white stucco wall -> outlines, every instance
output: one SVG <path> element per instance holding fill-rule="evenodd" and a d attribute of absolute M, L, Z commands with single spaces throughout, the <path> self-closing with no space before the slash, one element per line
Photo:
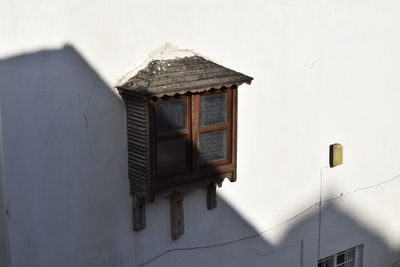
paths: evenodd
<path fill-rule="evenodd" d="M 144 266 L 316 266 L 318 255 L 319 209 L 317 204 L 321 195 L 323 200 L 343 196 L 323 204 L 321 210 L 320 258 L 333 254 L 360 244 L 364 244 L 364 267 L 397 266 L 395 251 L 399 249 L 400 239 L 398 208 L 400 179 L 381 183 L 399 174 L 400 128 L 400 77 L 397 73 L 400 57 L 400 5 L 397 1 L 357 0 L 207 1 L 39 1 L 2 0 L 0 11 L 0 93 L 4 189 L 10 210 L 8 225 L 11 266 L 138 266 L 172 248 L 194 249 L 171 251 Z M 124 105 L 113 88 L 122 76 L 144 60 L 151 51 L 167 42 L 198 51 L 226 66 L 254 77 L 253 85 L 239 88 L 239 113 L 238 182 L 226 183 L 219 191 L 219 207 L 211 211 L 206 211 L 204 190 L 185 195 L 185 234 L 176 242 L 170 240 L 168 199 L 160 197 L 147 206 L 147 228 L 140 232 L 132 232 L 131 203 L 128 187 Z M 344 145 L 344 165 L 327 170 L 329 145 L 336 142 Z M 234 239 L 238 242 L 222 245 Z"/>

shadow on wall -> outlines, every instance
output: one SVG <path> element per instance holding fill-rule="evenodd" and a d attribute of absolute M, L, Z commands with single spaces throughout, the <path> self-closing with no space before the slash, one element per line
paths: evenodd
<path fill-rule="evenodd" d="M 268 230 L 272 231 L 289 224 L 289 229 L 279 244 L 272 244 L 266 240 L 222 198 L 218 198 L 218 207 L 210 211 L 206 209 L 205 191 L 199 190 L 185 194 L 185 234 L 175 242 L 170 240 L 169 199 L 160 197 L 147 206 L 147 229 L 134 233 L 132 229 L 132 202 L 129 193 L 127 162 L 126 118 L 124 104 L 114 90 L 105 84 L 99 76 L 70 45 L 58 50 L 41 51 L 0 60 L 0 105 L 2 118 L 5 190 L 9 201 L 10 212 L 8 218 L 12 266 L 50 267 L 55 266 L 105 266 L 211 266 L 238 266 L 309 267 L 316 266 L 319 222 L 318 206 L 314 206 L 301 215 Z M 368 266 L 399 266 L 395 256 L 380 237 L 331 203 L 322 208 L 321 251 L 328 254 L 333 246 L 344 250 L 363 243 Z M 374 259 L 368 256 L 368 251 L 374 251 L 373 255 L 383 255 Z"/>
<path fill-rule="evenodd" d="M 366 228 L 352 216 L 334 205 L 333 202 L 327 202 L 320 211 L 317 202 L 303 213 L 276 226 L 272 226 L 268 231 L 276 230 L 280 227 L 288 229 L 282 240 L 277 244 L 270 243 L 259 233 L 234 209 L 223 198 L 218 198 L 218 207 L 214 210 L 207 211 L 206 206 L 206 190 L 195 190 L 190 186 L 180 186 L 180 190 L 184 192 L 185 233 L 179 240 L 171 242 L 169 236 L 170 229 L 169 218 L 168 195 L 172 191 L 168 189 L 166 194 L 157 194 L 155 203 L 147 204 L 147 228 L 136 233 L 136 266 L 189 266 L 193 267 L 212 266 L 274 266 L 278 267 L 293 266 L 317 266 L 317 259 L 322 258 L 362 245 L 367 253 L 364 258 L 367 266 L 399 266 L 400 255 L 394 251 L 371 229 Z M 175 147 L 171 150 L 163 151 L 163 159 L 172 162 L 180 162 L 190 168 L 190 158 L 178 154 L 179 149 Z M 178 125 L 174 125 L 175 118 L 165 114 L 159 114 L 158 119 L 165 129 L 182 129 Z M 199 169 L 208 169 L 217 177 L 222 175 L 212 164 L 206 164 Z M 187 153 L 201 154 L 193 143 L 188 143 Z M 199 186 L 205 189 L 208 184 L 199 182 Z M 214 143 L 215 148 L 219 143 Z"/>
<path fill-rule="evenodd" d="M 125 116 L 124 104 L 117 94 L 112 90 L 86 62 L 72 46 L 66 46 L 57 50 L 46 50 L 17 56 L 0 60 L 0 103 L 3 131 L 4 172 L 5 190 L 8 196 L 10 209 L 9 225 L 12 266 L 132 266 L 133 237 L 131 233 L 131 204 L 127 174 L 127 158 Z"/>
<path fill-rule="evenodd" d="M 223 199 L 219 197 L 217 209 L 211 211 L 199 210 L 191 215 L 185 225 L 187 229 L 184 236 L 177 242 L 166 249 L 160 251 L 154 244 L 148 243 L 141 249 L 144 258 L 139 266 L 186 266 L 189 262 L 191 267 L 212 266 L 232 266 L 236 267 L 245 266 L 301 267 L 308 266 L 317 266 L 319 230 L 319 208 L 318 203 L 281 223 L 259 232 Z M 400 266 L 400 253 L 391 249 L 381 237 L 372 229 L 367 228 L 350 214 L 344 211 L 332 202 L 324 205 L 321 211 L 320 259 L 363 244 L 363 266 L 382 266 L 389 267 Z M 280 228 L 287 229 L 282 239 L 277 243 L 271 244 L 261 235 L 273 231 L 280 231 Z M 156 230 L 151 225 L 142 236 L 142 240 L 149 238 L 147 235 Z M 201 194 L 201 191 L 194 194 Z"/>

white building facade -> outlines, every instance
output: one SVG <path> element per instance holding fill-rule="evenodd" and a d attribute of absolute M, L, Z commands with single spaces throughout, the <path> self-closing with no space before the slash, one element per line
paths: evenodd
<path fill-rule="evenodd" d="M 400 266 L 399 194 L 400 182 L 400 89 L 399 63 L 400 59 L 400 5 L 397 1 L 357 0 L 211 1 L 64 1 L 3 1 L 0 10 L 0 168 L 0 265 L 5 267 L 148 266 L 244 266 L 303 267 L 322 266 L 356 266 L 361 267 Z M 239 88 L 238 151 L 238 172 L 235 184 L 225 181 L 218 191 L 218 208 L 207 210 L 204 189 L 185 193 L 185 234 L 175 241 L 170 240 L 169 197 L 159 196 L 146 207 L 147 228 L 134 232 L 132 224 L 132 202 L 129 192 L 125 106 L 115 88 L 126 74 L 142 63 L 149 53 L 167 42 L 196 51 L 227 67 L 252 76 L 255 81 Z M 329 144 L 340 143 L 344 149 L 344 164 L 329 169 Z"/>

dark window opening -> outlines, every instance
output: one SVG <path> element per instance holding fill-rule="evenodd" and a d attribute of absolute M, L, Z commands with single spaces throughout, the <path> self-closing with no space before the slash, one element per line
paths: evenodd
<path fill-rule="evenodd" d="M 233 109 L 235 104 L 232 88 L 219 91 L 209 92 L 199 94 L 185 95 L 177 97 L 161 98 L 154 98 L 152 106 L 155 122 L 154 128 L 156 133 L 154 138 L 156 167 L 155 172 L 156 179 L 155 188 L 161 188 L 181 183 L 202 179 L 206 176 L 207 169 L 215 169 L 219 166 L 228 165 L 226 172 L 233 171 L 235 167 L 232 161 L 233 145 L 233 133 L 234 129 L 233 120 Z"/>

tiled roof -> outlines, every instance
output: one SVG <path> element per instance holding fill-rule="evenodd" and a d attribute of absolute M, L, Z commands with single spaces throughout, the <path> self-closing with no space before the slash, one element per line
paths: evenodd
<path fill-rule="evenodd" d="M 120 92 L 129 92 L 150 95 L 169 95 L 177 93 L 182 94 L 189 92 L 205 91 L 213 88 L 218 89 L 223 86 L 229 86 L 234 84 L 239 85 L 243 83 L 251 83 L 253 78 L 243 74 L 224 67 L 213 62 L 205 59 L 199 56 L 191 56 L 182 58 L 163 60 L 154 60 L 123 84 L 117 87 Z"/>

